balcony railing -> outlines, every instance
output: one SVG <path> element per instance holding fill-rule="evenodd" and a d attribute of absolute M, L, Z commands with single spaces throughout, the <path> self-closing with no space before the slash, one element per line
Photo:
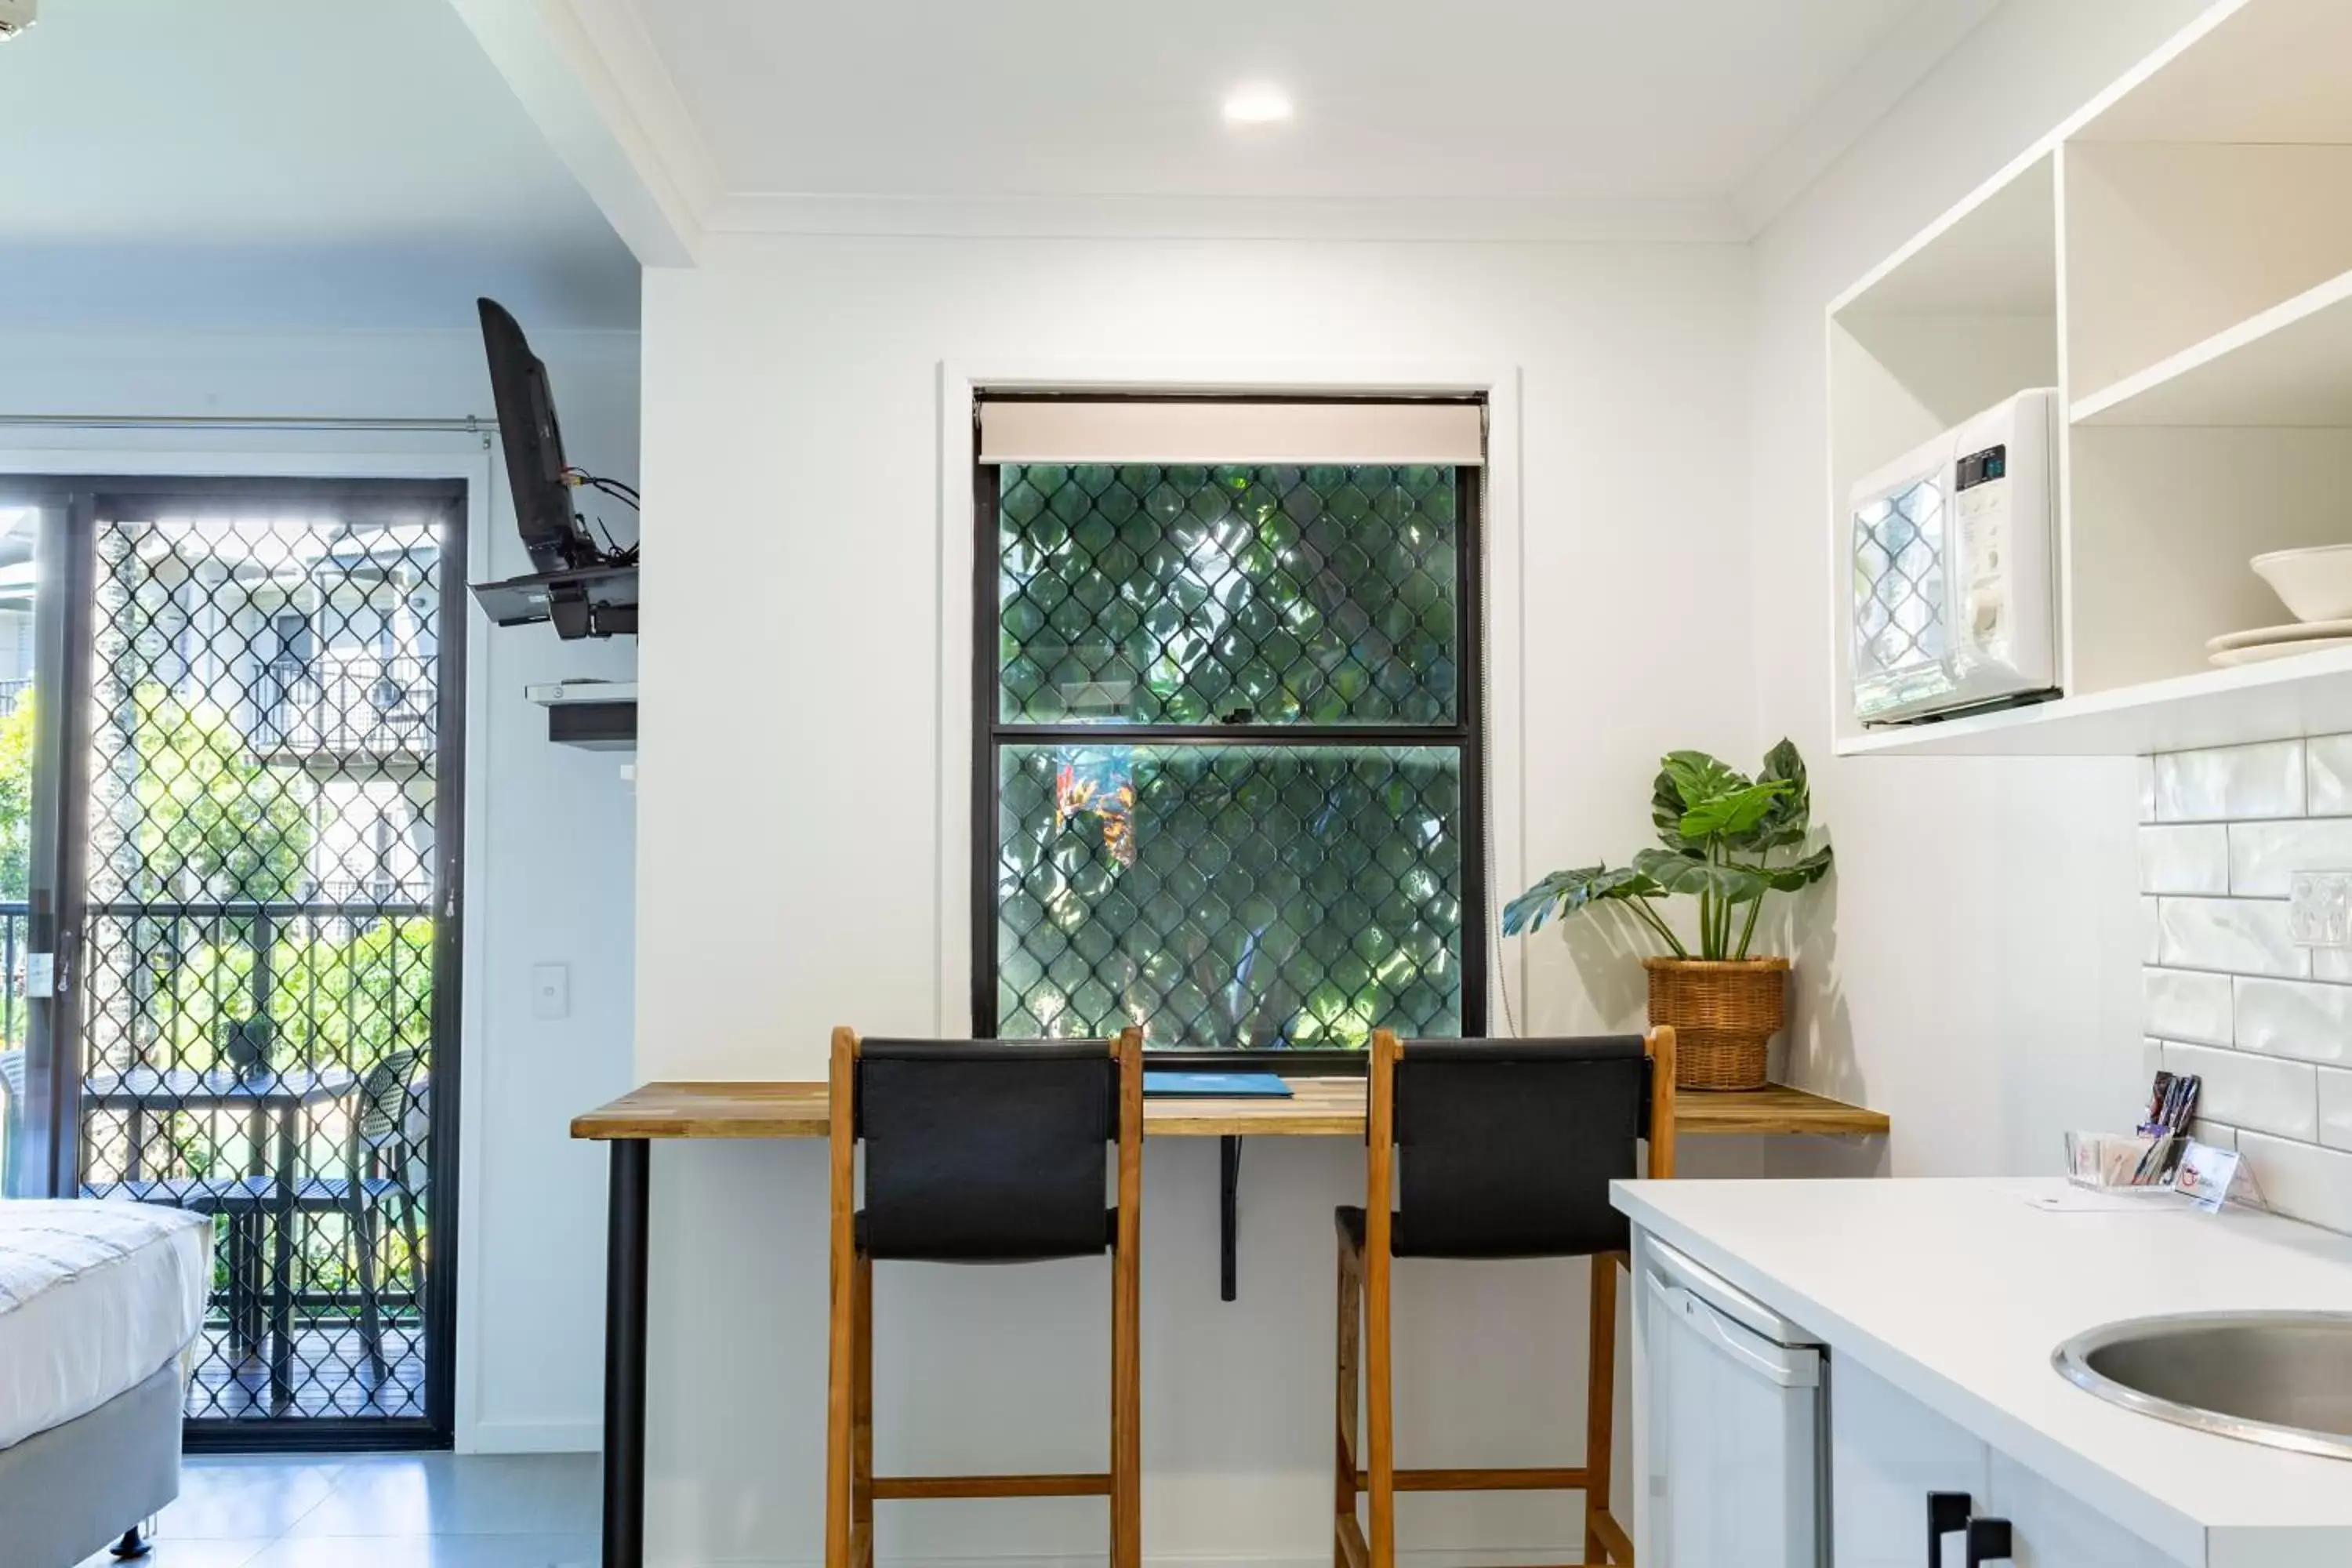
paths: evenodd
<path fill-rule="evenodd" d="M 25 1049 L 27 1015 L 25 1004 L 25 958 L 28 905 L 23 901 L 0 902 L 0 1196 L 17 1196 L 15 1157 L 20 1140 L 17 1124 L 24 1112 L 23 1099 L 26 1079 Z"/>
<path fill-rule="evenodd" d="M 30 678 L 0 680 L 0 719 L 13 715 L 23 697 L 33 689 L 34 682 Z"/>
<path fill-rule="evenodd" d="M 424 755 L 434 751 L 436 681 L 431 661 L 415 657 L 330 654 L 305 659 L 279 658 L 266 665 L 255 681 L 252 738 L 257 750 L 314 755 Z"/>

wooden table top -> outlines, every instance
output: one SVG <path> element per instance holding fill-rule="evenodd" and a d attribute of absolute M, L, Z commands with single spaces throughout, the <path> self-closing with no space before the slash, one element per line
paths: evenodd
<path fill-rule="evenodd" d="M 791 1081 L 652 1082 L 572 1121 L 571 1133 L 576 1140 L 822 1138 L 828 1134 L 828 1087 L 823 1082 Z M 1158 1137 L 1290 1136 L 1363 1137 L 1366 1084 L 1360 1077 L 1287 1077 L 1291 1098 L 1160 1098 L 1146 1100 L 1146 1134 Z M 1885 1114 L 1777 1084 L 1757 1090 L 1683 1092 L 1676 1095 L 1676 1130 L 1682 1135 L 1886 1134 L 1891 1125 Z"/>

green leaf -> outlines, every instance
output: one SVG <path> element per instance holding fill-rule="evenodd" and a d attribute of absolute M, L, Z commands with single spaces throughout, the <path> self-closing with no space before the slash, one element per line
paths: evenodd
<path fill-rule="evenodd" d="M 1801 845 L 1810 828 L 1810 786 L 1805 766 L 1794 743 L 1785 738 L 1768 752 L 1759 780 L 1784 782 L 1791 787 L 1775 802 L 1748 837 L 1736 844 L 1737 848 L 1767 850 Z"/>
<path fill-rule="evenodd" d="M 1552 873 L 1505 906 L 1503 915 L 1504 932 L 1514 935 L 1539 930 L 1555 910 L 1563 916 L 1573 914 L 1601 900 L 1658 897 L 1663 890 L 1650 878 L 1633 868 L 1593 866 Z"/>
<path fill-rule="evenodd" d="M 1685 842 L 1681 821 L 1691 809 L 1717 796 L 1748 786 L 1749 781 L 1708 753 L 1687 750 L 1675 752 L 1661 759 L 1661 770 L 1654 783 L 1653 820 L 1662 845 L 1679 851 Z"/>
<path fill-rule="evenodd" d="M 1784 780 L 1753 784 L 1696 803 L 1685 813 L 1678 827 L 1681 837 L 1687 843 L 1719 838 L 1734 841 L 1749 833 L 1765 818 L 1780 797 L 1787 794 L 1790 786 Z"/>
<path fill-rule="evenodd" d="M 1696 856 L 1661 849 L 1644 849 L 1634 857 L 1634 868 L 1668 893 L 1696 897 L 1706 894 L 1736 905 L 1760 898 L 1769 886 L 1763 874 L 1745 867 L 1711 863 Z"/>
<path fill-rule="evenodd" d="M 1772 890 L 1794 893 L 1820 880 L 1831 868 L 1833 858 L 1832 849 L 1825 846 L 1813 853 L 1786 866 L 1768 868 L 1761 874 Z"/>

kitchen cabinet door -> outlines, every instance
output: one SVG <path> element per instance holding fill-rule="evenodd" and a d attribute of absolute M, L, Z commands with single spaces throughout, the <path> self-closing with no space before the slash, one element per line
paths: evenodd
<path fill-rule="evenodd" d="M 2015 1568 L 2182 1568 L 2181 1564 L 2090 1507 L 1998 1451 L 1990 1458 L 1988 1499 L 1979 1512 L 2008 1520 L 2011 1526 Z"/>
<path fill-rule="evenodd" d="M 1989 1494 L 1989 1449 L 1984 1443 L 1851 1361 L 1832 1357 L 1830 1381 L 1833 1560 L 1839 1568 L 1921 1568 L 1927 1562 L 1927 1496 L 1937 1491 L 1968 1493 L 1982 1511 Z M 1958 1537 L 1948 1543 L 1952 1562 L 1959 1561 Z"/>

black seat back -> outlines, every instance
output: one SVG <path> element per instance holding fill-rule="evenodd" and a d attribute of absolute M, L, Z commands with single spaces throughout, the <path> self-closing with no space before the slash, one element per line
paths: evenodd
<path fill-rule="evenodd" d="M 1111 1245 L 1115 1220 L 1106 1202 L 1107 1149 L 1118 1136 L 1119 1066 L 1104 1040 L 930 1041 L 867 1039 L 860 1047 L 855 1096 L 857 1132 L 866 1143 L 865 1205 L 859 1222 L 865 1249 L 877 1258 L 969 1262 L 1015 1262 L 1102 1253 Z"/>
<path fill-rule="evenodd" d="M 1576 1039 L 1406 1041 L 1394 1068 L 1395 1135 L 1400 1165 L 1392 1249 L 1399 1256 L 1500 1258 L 1581 1256 L 1623 1249 L 1631 1244 L 1628 1221 L 1610 1205 L 1609 1182 L 1638 1175 L 1637 1140 L 1647 1135 L 1653 1066 L 1640 1035 Z"/>

